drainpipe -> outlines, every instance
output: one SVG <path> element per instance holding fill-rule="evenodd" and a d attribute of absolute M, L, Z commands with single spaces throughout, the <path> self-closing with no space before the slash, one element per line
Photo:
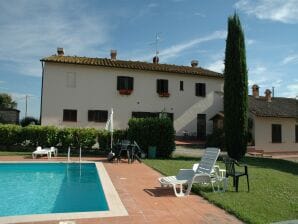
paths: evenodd
<path fill-rule="evenodd" d="M 42 122 L 42 107 L 43 93 L 43 87 L 44 73 L 44 63 L 41 59 L 42 72 L 42 76 L 41 91 L 41 95 L 40 110 L 40 120 L 39 118 L 40 121 L 40 125 Z"/>

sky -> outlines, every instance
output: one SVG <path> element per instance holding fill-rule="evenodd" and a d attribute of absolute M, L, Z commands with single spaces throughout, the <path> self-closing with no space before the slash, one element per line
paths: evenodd
<path fill-rule="evenodd" d="M 259 84 L 261 96 L 266 89 L 274 87 L 275 96 L 296 98 L 298 93 L 298 0 L 111 0 L 107 1 L 101 0 L 53 0 L 49 1 L 29 0 L 0 1 L 0 93 L 10 93 L 18 104 L 18 108 L 21 112 L 21 117 L 25 116 L 25 96 L 28 95 L 28 106 L 27 115 L 39 118 L 40 110 L 41 82 L 41 58 L 55 54 L 58 47 L 63 47 L 66 55 L 109 58 L 111 49 L 117 49 L 117 58 L 123 60 L 134 60 L 151 62 L 156 48 L 155 41 L 157 32 L 159 37 L 158 46 L 160 63 L 164 63 L 180 65 L 190 65 L 191 60 L 198 60 L 201 67 L 223 73 L 227 23 L 227 18 L 237 12 L 240 18 L 245 35 L 249 85 Z"/>

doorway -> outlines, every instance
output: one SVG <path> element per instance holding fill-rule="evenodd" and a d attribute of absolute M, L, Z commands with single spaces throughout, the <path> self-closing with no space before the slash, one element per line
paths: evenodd
<path fill-rule="evenodd" d="M 205 141 L 206 139 L 206 114 L 197 114 L 197 139 L 200 140 Z"/>

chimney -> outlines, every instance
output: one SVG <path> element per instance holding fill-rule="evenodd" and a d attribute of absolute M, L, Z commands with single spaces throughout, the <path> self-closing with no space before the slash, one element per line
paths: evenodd
<path fill-rule="evenodd" d="M 154 64 L 158 64 L 159 62 L 159 57 L 158 56 L 154 56 L 153 58 L 153 62 Z"/>
<path fill-rule="evenodd" d="M 267 102 L 271 102 L 271 91 L 268 89 L 266 89 L 265 93 L 265 97 L 267 101 Z"/>
<path fill-rule="evenodd" d="M 64 56 L 64 49 L 63 48 L 59 48 L 58 46 L 57 51 L 58 56 Z"/>
<path fill-rule="evenodd" d="M 198 60 L 192 60 L 191 63 L 191 67 L 198 67 Z"/>
<path fill-rule="evenodd" d="M 110 55 L 111 56 L 111 60 L 114 60 L 112 61 L 116 60 L 117 54 L 117 50 L 111 50 Z"/>
<path fill-rule="evenodd" d="M 259 86 L 255 84 L 252 86 L 252 93 L 254 98 L 259 98 Z"/>

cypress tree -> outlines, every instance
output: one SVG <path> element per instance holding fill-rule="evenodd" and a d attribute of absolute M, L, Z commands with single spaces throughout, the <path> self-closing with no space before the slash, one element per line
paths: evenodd
<path fill-rule="evenodd" d="M 247 147 L 248 117 L 248 89 L 246 57 L 245 42 L 244 35 L 238 15 L 236 13 L 228 18 L 228 31 L 226 43 L 225 58 L 224 81 L 224 111 L 225 115 L 224 120 L 225 146 L 229 156 L 237 160 L 239 160 L 245 155 Z"/>

